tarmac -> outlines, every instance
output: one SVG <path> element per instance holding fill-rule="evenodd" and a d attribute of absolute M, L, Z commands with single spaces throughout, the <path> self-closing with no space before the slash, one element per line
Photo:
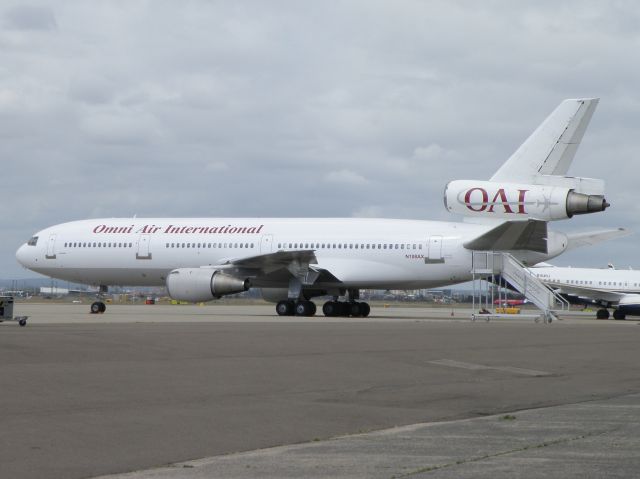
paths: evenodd
<path fill-rule="evenodd" d="M 508 478 L 519 477 L 636 477 L 640 466 L 640 358 L 638 321 L 596 321 L 589 315 L 575 312 L 550 325 L 526 319 L 470 322 L 470 310 L 375 306 L 369 319 L 275 317 L 272 305 L 144 306 L 109 305 L 105 315 L 90 315 L 86 304 L 16 304 L 15 314 L 30 316 L 27 327 L 0 323 L 0 478 L 102 478 L 405 477 Z"/>

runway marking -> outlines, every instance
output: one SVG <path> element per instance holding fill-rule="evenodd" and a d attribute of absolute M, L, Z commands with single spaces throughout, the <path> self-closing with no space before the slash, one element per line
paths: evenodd
<path fill-rule="evenodd" d="M 433 364 L 472 370 L 493 370 L 523 375 L 538 377 L 552 375 L 552 373 L 542 371 L 506 366 L 490 366 L 472 363 L 468 363 L 447 359 L 441 359 L 439 360 L 429 361 L 430 364 Z"/>

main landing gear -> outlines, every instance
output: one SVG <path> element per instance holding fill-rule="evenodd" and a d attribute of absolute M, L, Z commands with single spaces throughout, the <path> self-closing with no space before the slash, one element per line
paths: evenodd
<path fill-rule="evenodd" d="M 327 301 L 323 306 L 323 312 L 326 317 L 366 317 L 370 314 L 370 307 L 368 303 L 355 301 L 345 302 L 334 301 Z"/>
<path fill-rule="evenodd" d="M 276 312 L 281 316 L 314 316 L 317 309 L 315 303 L 305 300 L 301 300 L 297 301 L 288 299 L 290 300 L 283 300 L 277 303 L 276 308 Z"/>
<path fill-rule="evenodd" d="M 605 320 L 610 318 L 610 314 L 608 310 L 606 308 L 602 308 L 596 311 L 596 318 L 599 319 L 603 319 Z M 625 320 L 626 318 L 626 314 L 618 309 L 613 310 L 613 318 L 616 320 Z"/>
<path fill-rule="evenodd" d="M 328 301 L 323 305 L 322 310 L 323 314 L 328 317 L 367 317 L 370 312 L 370 307 L 368 303 L 355 301 L 345 302 L 339 302 L 340 301 Z M 315 316 L 317 309 L 314 302 L 306 300 L 282 300 L 276 304 L 276 312 L 281 316 Z"/>

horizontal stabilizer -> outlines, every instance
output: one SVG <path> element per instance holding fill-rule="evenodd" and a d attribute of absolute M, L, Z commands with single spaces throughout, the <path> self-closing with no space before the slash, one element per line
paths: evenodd
<path fill-rule="evenodd" d="M 487 232 L 472 240 L 464 243 L 464 247 L 471 250 L 485 251 L 486 250 L 498 251 L 521 250 L 528 250 L 547 254 L 547 223 L 542 221 L 528 220 L 530 221 L 507 221 L 500 224 Z"/>
<path fill-rule="evenodd" d="M 580 233 L 565 233 L 568 239 L 566 251 L 585 246 L 589 246 L 613 239 L 630 235 L 632 233 L 624 228 L 618 228 L 614 229 L 606 229 Z"/>
<path fill-rule="evenodd" d="M 538 175 L 553 175 L 562 176 L 566 175 L 599 100 L 594 98 L 591 99 L 569 99 L 563 101 L 497 171 L 490 181 L 533 182 Z"/>

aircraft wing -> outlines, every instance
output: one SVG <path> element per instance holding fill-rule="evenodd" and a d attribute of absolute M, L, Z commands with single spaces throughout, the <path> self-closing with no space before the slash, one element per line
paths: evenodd
<path fill-rule="evenodd" d="M 258 269 L 266 271 L 277 269 L 288 266 L 290 264 L 296 262 L 311 264 L 317 264 L 317 259 L 314 250 L 301 250 L 297 251 L 281 251 L 248 257 L 227 260 L 225 264 L 230 264 L 239 267 L 251 269 Z"/>
<path fill-rule="evenodd" d="M 338 283 L 342 282 L 327 270 L 317 266 L 317 259 L 314 250 L 300 250 L 298 251 L 282 251 L 242 258 L 234 259 L 229 259 L 223 263 L 223 265 L 234 268 L 251 271 L 254 275 L 267 278 L 287 275 L 299 278 L 304 285 L 312 284 L 318 282 L 325 282 Z"/>
<path fill-rule="evenodd" d="M 537 176 L 544 175 L 555 175 L 564 176 L 567 172 L 594 112 L 599 100 L 595 98 L 589 99 L 572 99 L 564 100 L 496 172 L 491 178 L 491 181 L 503 181 L 529 183 Z"/>
<path fill-rule="evenodd" d="M 576 285 L 569 285 L 545 281 L 547 285 L 555 289 L 557 293 L 585 298 L 591 300 L 599 300 L 615 304 L 619 303 L 625 296 L 630 296 L 626 293 L 624 293 L 596 288 L 583 287 Z"/>

